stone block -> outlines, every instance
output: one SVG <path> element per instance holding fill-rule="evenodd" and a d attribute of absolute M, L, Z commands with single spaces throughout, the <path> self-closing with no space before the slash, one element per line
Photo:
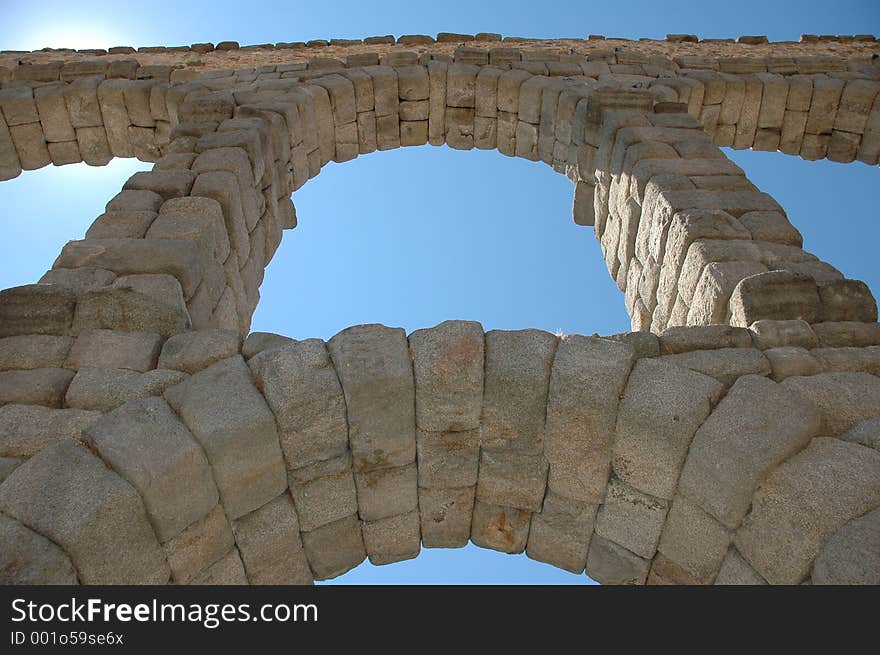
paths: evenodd
<path fill-rule="evenodd" d="M 20 335 L 0 339 L 0 371 L 7 370 L 28 370 L 40 368 L 58 368 L 63 366 L 74 340 L 70 337 L 49 335 Z"/>
<path fill-rule="evenodd" d="M 73 141 L 77 138 L 70 120 L 64 97 L 64 84 L 52 84 L 46 86 L 36 87 L 33 92 L 39 118 L 47 142 L 56 142 Z"/>
<path fill-rule="evenodd" d="M 460 548 L 466 545 L 470 536 L 474 501 L 475 488 L 472 486 L 456 488 L 419 488 L 418 494 L 422 541 L 425 548 Z"/>
<path fill-rule="evenodd" d="M 541 511 L 532 515 L 526 552 L 530 558 L 551 564 L 577 574 L 584 571 L 597 508 L 593 505 L 588 505 L 556 495 L 551 492 L 544 499 Z"/>
<path fill-rule="evenodd" d="M 160 541 L 164 542 L 178 535 L 188 526 L 207 514 L 218 503 L 218 495 L 210 467 L 201 448 L 164 400 L 156 397 L 143 400 L 129 402 L 104 416 L 84 431 L 85 438 L 109 466 L 131 484 L 141 495 L 149 518 Z"/>
<path fill-rule="evenodd" d="M 71 369 L 92 368 L 107 368 L 126 369 L 143 372 L 156 368 L 162 341 L 161 336 L 153 332 L 128 332 L 109 330 L 91 330 L 81 332 L 71 348 L 66 365 Z"/>
<path fill-rule="evenodd" d="M 870 290 L 865 283 L 857 280 L 840 279 L 821 284 L 819 288 L 819 295 L 821 307 L 817 322 L 838 322 L 842 321 L 865 322 L 877 322 L 877 304 Z"/>
<path fill-rule="evenodd" d="M 866 419 L 880 416 L 880 378 L 863 372 L 829 372 L 807 377 L 791 377 L 782 383 L 783 387 L 793 392 L 800 398 L 817 408 L 821 421 L 820 434 L 827 436 L 837 436 L 849 430 L 856 424 Z"/>
<path fill-rule="evenodd" d="M 366 471 L 409 464 L 415 460 L 415 395 L 411 360 L 404 330 L 376 325 L 350 327 L 331 338 L 327 346 L 344 392 L 349 426 L 349 441 L 356 471 Z"/>
<path fill-rule="evenodd" d="M 719 585 L 748 585 L 752 586 L 759 585 L 766 585 L 767 583 L 742 557 L 733 546 L 728 551 L 723 562 L 714 584 Z"/>
<path fill-rule="evenodd" d="M 524 551 L 527 541 L 531 517 L 531 513 L 523 510 L 476 501 L 474 505 L 471 529 L 471 541 L 478 546 L 507 553 L 520 553 Z"/>
<path fill-rule="evenodd" d="M 608 486 L 604 502 L 599 508 L 596 518 L 596 533 L 618 544 L 644 558 L 651 559 L 656 551 L 668 508 L 668 502 L 664 500 L 645 494 L 616 479 L 612 479 Z"/>
<path fill-rule="evenodd" d="M 548 488 L 559 495 L 592 504 L 599 504 L 603 498 L 611 463 L 611 453 L 618 403 L 635 357 L 632 347 L 627 344 L 597 338 L 572 335 L 563 338 L 558 346 L 549 384 L 544 446 L 546 457 L 550 464 Z"/>
<path fill-rule="evenodd" d="M 476 494 L 477 500 L 481 502 L 531 511 L 538 511 L 541 507 L 545 494 L 548 465 L 542 453 L 519 452 L 514 450 L 496 451 L 485 451 L 481 452 Z"/>
<path fill-rule="evenodd" d="M 839 528 L 822 546 L 814 562 L 811 579 L 813 584 L 856 585 L 880 585 L 880 509 L 875 509 Z"/>
<path fill-rule="evenodd" d="M 367 554 L 372 565 L 382 565 L 414 558 L 420 553 L 420 521 L 418 510 L 407 513 L 370 522 L 363 523 L 363 538 Z"/>
<path fill-rule="evenodd" d="M 293 343 L 295 340 L 291 338 L 271 333 L 261 332 L 251 332 L 245 339 L 242 348 L 242 355 L 248 360 L 257 354 L 263 351 Z"/>
<path fill-rule="evenodd" d="M 351 454 L 347 454 L 295 470 L 288 470 L 289 486 L 296 505 L 301 526 L 303 531 L 310 531 L 358 512 L 357 494 L 351 467 Z"/>
<path fill-rule="evenodd" d="M 138 400 L 160 395 L 169 387 L 177 384 L 186 378 L 187 374 L 178 371 L 157 369 L 142 374 L 131 370 L 121 369 L 84 368 L 76 373 L 68 388 L 64 402 L 67 407 L 104 412 L 110 411 L 129 401 Z"/>
<path fill-rule="evenodd" d="M 101 416 L 99 412 L 70 409 L 52 409 L 35 405 L 8 404 L 0 407 L 0 456 L 7 457 L 29 458 L 44 448 L 57 443 L 80 438 L 82 432 Z"/>
<path fill-rule="evenodd" d="M 232 548 L 224 557 L 209 567 L 191 582 L 191 584 L 198 585 L 208 585 L 212 586 L 221 585 L 245 585 L 249 582 L 246 576 L 244 567 L 239 552 L 236 548 Z"/>
<path fill-rule="evenodd" d="M 609 585 L 624 585 L 643 584 L 646 580 L 651 561 L 643 559 L 619 545 L 595 533 L 591 540 L 586 565 L 586 574 L 591 578 L 602 584 Z"/>
<path fill-rule="evenodd" d="M 238 518 L 264 504 L 282 492 L 288 486 L 274 418 L 265 401 L 254 386 L 247 366 L 239 355 L 216 363 L 166 391 L 165 397 L 203 447 L 211 464 L 223 504 L 231 519 Z"/>
<path fill-rule="evenodd" d="M 726 386 L 730 386 L 739 378 L 745 375 L 768 375 L 772 371 L 769 362 L 762 352 L 753 348 L 722 348 L 714 350 L 701 350 L 673 355 L 662 356 L 659 360 L 669 363 L 712 377 Z"/>
<path fill-rule="evenodd" d="M 871 419 L 867 419 L 856 424 L 847 431 L 838 437 L 842 440 L 860 444 L 876 450 L 880 450 L 880 417 Z"/>
<path fill-rule="evenodd" d="M 142 501 L 134 489 L 85 448 L 71 441 L 65 441 L 46 449 L 18 468 L 0 485 L 0 510 L 56 543 L 67 553 L 76 569 L 81 583 L 88 584 L 164 584 L 169 580 L 170 570 L 147 517 Z"/>
<path fill-rule="evenodd" d="M 661 359 L 642 359 L 637 362 L 631 373 L 619 408 L 613 452 L 613 469 L 618 478 L 639 490 L 662 499 L 672 499 L 693 435 L 708 416 L 723 392 L 723 385 L 708 376 L 678 367 Z"/>
<path fill-rule="evenodd" d="M 749 375 L 738 380 L 695 434 L 679 482 L 678 493 L 695 503 L 730 529 L 736 528 L 748 510 L 755 489 L 776 466 L 802 448 L 820 430 L 820 416 L 811 403 L 789 389 L 768 379 Z"/>
<path fill-rule="evenodd" d="M 682 326 L 666 328 L 660 335 L 660 353 L 665 355 L 683 353 L 698 350 L 709 350 L 719 348 L 752 348 L 752 340 L 747 329 L 722 325 L 704 325 L 702 326 Z"/>
<path fill-rule="evenodd" d="M 447 321 L 433 328 L 415 331 L 409 335 L 409 346 L 412 357 L 415 383 L 416 423 L 421 430 L 436 432 L 473 430 L 479 427 L 482 404 L 483 374 L 483 330 L 479 323 L 467 321 Z"/>
<path fill-rule="evenodd" d="M 345 401 L 340 383 L 324 342 L 318 339 L 308 339 L 267 350 L 252 357 L 249 364 L 257 385 L 264 395 L 275 416 L 287 467 L 294 469 L 343 455 L 348 450 L 348 429 Z"/>
<path fill-rule="evenodd" d="M 360 472 L 356 470 L 354 475 L 357 492 L 359 515 L 364 521 L 373 521 L 408 512 L 417 506 L 417 469 L 415 463 L 406 466 Z"/>
<path fill-rule="evenodd" d="M 481 441 L 484 448 L 502 447 L 509 444 L 534 450 L 540 448 L 542 442 L 550 376 L 558 339 L 552 334 L 538 330 L 503 331 L 493 330 L 485 334 L 485 381 L 483 393 L 483 405 Z"/>
<path fill-rule="evenodd" d="M 47 407 L 62 408 L 64 396 L 73 376 L 73 371 L 57 368 L 39 368 L 31 370 L 17 370 L 0 372 L 0 404 L 14 403 L 42 405 Z"/>
<path fill-rule="evenodd" d="M 337 577 L 361 563 L 366 556 L 362 534 L 361 524 L 356 515 L 352 515 L 308 532 L 302 534 L 304 549 L 315 579 L 320 580 Z"/>
<path fill-rule="evenodd" d="M 289 494 L 285 492 L 265 505 L 234 521 L 233 528 L 237 545 L 251 584 L 277 584 L 300 585 L 313 583 L 312 574 L 303 549 L 296 510 Z"/>
<path fill-rule="evenodd" d="M 746 560 L 771 584 L 798 584 L 807 577 L 823 543 L 845 524 L 880 504 L 880 453 L 862 446 L 830 438 L 820 437 L 813 440 L 807 447 L 777 468 L 755 494 L 751 512 L 736 535 L 735 544 Z"/>
<path fill-rule="evenodd" d="M 64 98 L 71 125 L 75 128 L 100 128 L 103 133 L 103 119 L 98 101 L 97 90 L 100 79 L 95 77 L 77 78 L 64 87 Z"/>
<path fill-rule="evenodd" d="M 804 321 L 795 319 L 796 320 L 759 320 L 752 324 L 750 328 L 755 346 L 763 350 L 780 347 L 792 347 L 813 348 L 818 345 L 817 337 L 810 325 Z"/>
<path fill-rule="evenodd" d="M 0 514 L 0 585 L 46 585 L 57 584 L 74 585 L 78 583 L 76 571 L 64 551 L 51 541 L 30 529 L 18 521 Z"/>
<path fill-rule="evenodd" d="M 232 531 L 222 506 L 218 504 L 205 516 L 193 523 L 177 536 L 163 544 L 174 581 L 179 584 L 186 584 L 192 581 L 201 573 L 223 558 L 235 544 Z"/>
<path fill-rule="evenodd" d="M 666 579 L 676 584 L 708 584 L 713 581 L 726 555 L 732 536 L 720 523 L 683 497 L 676 496 L 668 513 L 658 547 L 659 553 L 675 566 L 666 566 Z"/>
<path fill-rule="evenodd" d="M 76 295 L 67 288 L 52 284 L 32 284 L 0 290 L 0 337 L 39 334 L 67 335 L 73 319 Z"/>
<path fill-rule="evenodd" d="M 156 212 L 144 211 L 112 211 L 101 214 L 89 228 L 86 233 L 86 239 L 124 239 L 131 238 L 140 239 L 144 237 L 157 216 Z"/>
<path fill-rule="evenodd" d="M 220 360 L 232 357 L 240 352 L 241 340 L 237 332 L 217 329 L 187 332 L 172 336 L 163 345 L 158 360 L 158 368 L 175 370 L 193 374 Z"/>
<path fill-rule="evenodd" d="M 772 371 L 771 377 L 778 382 L 793 376 L 807 376 L 814 375 L 823 371 L 823 366 L 810 352 L 803 348 L 788 346 L 765 350 L 764 354 L 770 364 Z"/>

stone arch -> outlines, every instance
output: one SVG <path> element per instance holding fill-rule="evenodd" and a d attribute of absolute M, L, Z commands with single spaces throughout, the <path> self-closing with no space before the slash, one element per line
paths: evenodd
<path fill-rule="evenodd" d="M 859 570 L 858 548 L 877 531 L 880 466 L 874 435 L 880 408 L 877 310 L 871 291 L 800 249 L 800 236 L 771 197 L 758 191 L 717 147 L 767 144 L 805 122 L 800 153 L 873 158 L 871 64 L 853 59 L 854 77 L 831 78 L 840 61 L 797 62 L 741 78 L 729 59 L 675 61 L 627 52 L 532 61 L 480 48 L 458 48 L 453 58 L 396 51 L 377 61 L 316 61 L 266 70 L 209 72 L 189 81 L 66 79 L 45 86 L 11 85 L 0 90 L 0 155 L 4 176 L 78 154 L 98 163 L 113 155 L 159 159 L 151 172 L 134 174 L 81 241 L 68 243 L 41 283 L 0 292 L 0 404 L 4 465 L 13 470 L 0 485 L 0 509 L 11 580 L 44 582 L 300 582 L 337 575 L 365 558 L 382 564 L 414 556 L 424 546 L 478 545 L 528 555 L 606 582 L 839 581 Z M 635 332 L 611 337 L 555 336 L 536 330 L 484 332 L 479 323 L 451 322 L 412 333 L 377 325 L 351 327 L 325 342 L 247 333 L 265 266 L 296 217 L 290 195 L 330 161 L 345 162 L 365 152 L 426 143 L 486 148 L 547 163 L 574 181 L 574 220 L 594 227 L 632 318 Z M 808 83 L 799 77 L 813 65 L 829 73 Z M 825 108 L 834 88 L 840 92 L 832 119 Z"/>

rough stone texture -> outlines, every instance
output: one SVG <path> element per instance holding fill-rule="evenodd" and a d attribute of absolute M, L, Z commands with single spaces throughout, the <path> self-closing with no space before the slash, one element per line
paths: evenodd
<path fill-rule="evenodd" d="M 10 403 L 33 404 L 56 408 L 62 407 L 66 391 L 73 377 L 73 372 L 65 369 L 50 368 L 21 371 L 6 371 L 0 372 L 0 403 L 5 404 Z"/>
<path fill-rule="evenodd" d="M 74 340 L 69 337 L 46 335 L 9 336 L 0 340 L 0 370 L 27 370 L 41 368 L 59 368 L 63 366 Z"/>
<path fill-rule="evenodd" d="M 249 362 L 257 385 L 264 395 L 276 418 L 282 448 L 288 468 L 295 469 L 343 455 L 348 449 L 348 430 L 345 401 L 340 383 L 324 342 L 317 339 L 309 339 L 266 350 L 252 357 Z"/>
<path fill-rule="evenodd" d="M 603 584 L 616 585 L 641 584 L 645 582 L 649 570 L 650 562 L 639 557 L 621 546 L 598 535 L 594 534 L 591 540 L 586 565 L 586 572 L 589 577 Z"/>
<path fill-rule="evenodd" d="M 8 404 L 0 407 L 0 456 L 28 458 L 34 455 L 44 448 L 56 443 L 79 438 L 83 430 L 93 424 L 100 416 L 100 412 L 75 409 L 52 409 L 40 406 Z"/>
<path fill-rule="evenodd" d="M 485 450 L 481 453 L 476 498 L 480 502 L 516 508 L 528 511 L 536 511 L 540 509 L 545 493 L 548 465 L 543 455 L 513 450 L 494 452 Z"/>
<path fill-rule="evenodd" d="M 677 496 L 672 502 L 660 539 L 658 550 L 672 566 L 665 566 L 665 578 L 676 584 L 710 584 L 716 575 L 727 552 L 732 536 L 720 523 L 682 496 Z"/>
<path fill-rule="evenodd" d="M 679 482 L 679 493 L 694 502 L 728 528 L 736 528 L 748 510 L 754 490 L 775 467 L 803 447 L 820 430 L 820 416 L 811 403 L 781 385 L 757 376 L 746 376 L 738 380 L 695 434 Z"/>
<path fill-rule="evenodd" d="M 421 523 L 422 544 L 427 548 L 458 548 L 466 545 L 470 536 L 474 498 L 474 487 L 463 487 L 465 488 L 419 489 L 419 511 Z"/>
<path fill-rule="evenodd" d="M 63 584 L 70 585 L 77 584 L 77 575 L 68 557 L 57 545 L 15 520 L 0 514 L 0 584 L 7 585 L 50 584 Z"/>
<path fill-rule="evenodd" d="M 302 534 L 304 550 L 315 579 L 327 579 L 339 576 L 362 562 L 366 557 L 360 521 L 353 515 Z"/>
<path fill-rule="evenodd" d="M 163 542 L 175 537 L 189 525 L 206 514 L 217 504 L 219 498 L 210 467 L 201 448 L 163 399 L 151 398 L 146 400 L 129 402 L 106 415 L 85 431 L 85 438 L 105 462 L 131 484 L 140 494 L 158 538 Z"/>
<path fill-rule="evenodd" d="M 663 499 L 671 499 L 693 435 L 709 415 L 715 402 L 720 398 L 723 388 L 717 381 L 704 375 L 681 368 L 661 359 L 643 359 L 636 364 L 629 378 L 618 414 L 613 454 L 613 469 L 618 478 L 641 491 Z"/>
<path fill-rule="evenodd" d="M 242 355 L 248 360 L 257 354 L 265 350 L 289 344 L 296 340 L 276 334 L 259 332 L 252 332 L 246 338 L 242 347 Z"/>
<path fill-rule="evenodd" d="M 226 330 L 214 330 L 200 330 L 176 335 L 168 339 L 163 345 L 158 361 L 158 368 L 175 370 L 193 374 L 207 367 L 217 361 L 237 355 L 240 350 L 241 341 L 237 332 Z"/>
<path fill-rule="evenodd" d="M 247 573 L 248 579 L 252 584 L 312 584 L 312 574 L 303 551 L 296 511 L 290 495 L 285 493 L 260 508 L 234 521 L 233 528 L 237 545 Z"/>
<path fill-rule="evenodd" d="M 414 388 L 412 368 L 405 332 L 401 329 L 393 329 L 378 325 L 367 325 L 349 328 L 334 336 L 327 345 L 343 389 L 346 403 L 349 429 L 349 437 L 355 468 L 360 471 L 368 471 L 391 466 L 402 466 L 415 460 L 415 435 Z"/>
<path fill-rule="evenodd" d="M 545 454 L 550 464 L 548 487 L 551 491 L 570 498 L 593 504 L 599 504 L 603 498 L 611 462 L 613 437 L 618 403 L 634 360 L 634 350 L 627 344 L 595 338 L 572 335 L 564 338 L 559 343 L 550 379 L 545 430 Z"/>
<path fill-rule="evenodd" d="M 248 583 L 243 563 L 237 549 L 234 548 L 221 559 L 212 565 L 200 575 L 191 582 L 195 585 L 244 585 Z"/>
<path fill-rule="evenodd" d="M 82 582 L 88 584 L 164 584 L 169 579 L 170 571 L 137 492 L 85 448 L 70 440 L 46 449 L 21 466 L 0 485 L 0 510 L 60 545 L 70 557 Z"/>
<path fill-rule="evenodd" d="M 416 423 L 421 430 L 436 432 L 469 430 L 479 427 L 481 410 L 481 395 L 483 387 L 483 330 L 479 323 L 464 321 L 447 321 L 431 329 L 414 331 L 409 337 L 409 344 L 412 355 L 416 398 Z"/>
<path fill-rule="evenodd" d="M 597 534 L 622 546 L 642 557 L 649 559 L 654 555 L 669 505 L 666 501 L 645 494 L 613 478 L 609 484 L 604 501 L 597 514 L 595 530 Z"/>
<path fill-rule="evenodd" d="M 856 424 L 846 432 L 839 436 L 840 439 L 860 444 L 874 449 L 880 451 L 880 417 L 878 417 L 860 422 Z"/>
<path fill-rule="evenodd" d="M 814 562 L 811 578 L 813 584 L 853 585 L 857 584 L 876 585 L 880 584 L 880 509 L 876 509 L 851 521 L 839 529 L 826 540 Z"/>
<path fill-rule="evenodd" d="M 216 363 L 165 392 L 165 397 L 204 449 L 212 468 L 222 502 L 231 519 L 238 518 L 264 504 L 281 493 L 287 485 L 287 481 L 274 418 L 265 401 L 254 386 L 247 366 L 239 355 Z"/>
<path fill-rule="evenodd" d="M 715 581 L 715 585 L 766 585 L 767 583 L 742 557 L 734 547 L 731 547 L 727 553 Z"/>
<path fill-rule="evenodd" d="M 52 284 L 36 284 L 16 287 L 0 291 L 0 337 L 40 334 L 68 335 L 73 319 L 76 297 L 73 291 L 61 286 Z"/>
<path fill-rule="evenodd" d="M 420 548 L 420 520 L 418 510 L 363 524 L 363 537 L 366 551 L 371 563 L 375 565 L 382 565 L 414 558 L 418 555 Z"/>
<path fill-rule="evenodd" d="M 808 377 L 790 377 L 781 384 L 818 408 L 821 418 L 821 435 L 836 436 L 845 432 L 861 421 L 873 417 L 880 416 L 880 378 L 865 373 L 853 372 L 835 372 L 816 375 Z"/>
<path fill-rule="evenodd" d="M 880 505 L 880 453 L 859 445 L 819 436 L 805 449 L 778 467 L 755 494 L 751 512 L 736 535 L 735 544 L 748 562 L 771 584 L 798 584 L 807 576 L 823 542 L 847 522 Z"/>
<path fill-rule="evenodd" d="M 527 541 L 531 516 L 529 512 L 509 507 L 504 507 L 482 502 L 476 501 L 474 505 L 471 529 L 471 541 L 478 546 L 507 553 L 520 553 L 525 549 Z"/>
<path fill-rule="evenodd" d="M 183 372 L 159 369 L 143 373 L 122 369 L 109 369 L 85 368 L 78 371 L 68 387 L 64 401 L 67 407 L 105 412 L 112 410 L 129 401 L 145 399 L 149 397 L 162 395 L 166 389 L 179 383 L 188 377 Z"/>
<path fill-rule="evenodd" d="M 358 509 L 356 489 L 351 469 L 351 458 L 349 453 L 339 457 L 314 464 L 300 469 L 288 471 L 289 486 L 296 505 L 300 523 L 303 531 L 310 531 L 324 525 L 356 513 Z"/>
<path fill-rule="evenodd" d="M 190 583 L 200 573 L 223 558 L 234 544 L 233 533 L 222 506 L 218 504 L 205 516 L 189 526 L 177 536 L 163 544 L 174 581 L 180 584 Z"/>
<path fill-rule="evenodd" d="M 551 564 L 575 573 L 582 573 L 585 566 L 596 513 L 596 505 L 588 505 L 549 493 L 544 499 L 542 510 L 532 516 L 526 552 L 530 558 Z"/>
<path fill-rule="evenodd" d="M 80 333 L 70 351 L 67 361 L 67 366 L 74 369 L 89 368 L 107 368 L 126 369 L 143 372 L 156 368 L 161 345 L 161 335 L 150 332 L 126 332 L 110 330 L 90 330 Z"/>

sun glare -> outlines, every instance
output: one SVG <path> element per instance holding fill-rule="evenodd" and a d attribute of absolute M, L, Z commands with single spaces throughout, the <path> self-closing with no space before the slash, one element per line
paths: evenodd
<path fill-rule="evenodd" d="M 17 40 L 19 49 L 37 50 L 48 47 L 55 48 L 87 49 L 106 48 L 118 45 L 129 45 L 132 39 L 130 35 L 111 26 L 93 22 L 74 24 L 64 21 L 38 27 L 23 34 Z"/>

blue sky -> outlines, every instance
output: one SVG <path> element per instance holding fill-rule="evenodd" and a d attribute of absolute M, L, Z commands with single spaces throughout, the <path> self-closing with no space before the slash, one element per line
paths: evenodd
<path fill-rule="evenodd" d="M 591 228 L 577 227 L 571 220 L 571 184 L 547 166 L 477 150 L 466 152 L 425 146 L 363 156 L 343 165 L 330 164 L 294 196 L 300 225 L 286 237 L 268 270 L 252 328 L 300 337 L 329 337 L 349 325 L 374 321 L 413 330 L 453 318 L 479 320 L 486 329 L 542 328 L 551 331 L 609 334 L 629 329 L 622 296 L 607 273 Z M 711 38 L 766 33 L 772 40 L 797 39 L 801 33 L 880 33 L 880 2 L 739 2 L 736 11 L 714 9 L 717 3 L 562 3 L 507 2 L 463 3 L 358 2 L 261 4 L 226 2 L 199 3 L 157 2 L 135 4 L 119 12 L 115 3 L 34 1 L 3 9 L 0 49 L 172 44 L 238 39 L 242 44 L 384 34 L 496 31 L 507 35 L 557 37 L 597 33 L 634 38 L 685 32 Z M 875 264 L 880 227 L 875 210 L 879 171 L 859 163 L 809 162 L 775 153 L 727 152 L 763 190 L 773 194 L 805 236 L 805 248 L 880 293 L 880 268 Z M 80 238 L 129 175 L 150 165 L 127 159 L 99 169 L 80 165 L 29 172 L 0 186 L 0 216 L 3 244 L 0 288 L 35 282 L 50 265 L 67 239 Z M 418 559 L 379 568 L 366 563 L 337 580 L 349 583 L 505 583 L 582 584 L 588 580 L 518 556 L 507 556 L 470 546 L 460 550 L 424 550 Z"/>

